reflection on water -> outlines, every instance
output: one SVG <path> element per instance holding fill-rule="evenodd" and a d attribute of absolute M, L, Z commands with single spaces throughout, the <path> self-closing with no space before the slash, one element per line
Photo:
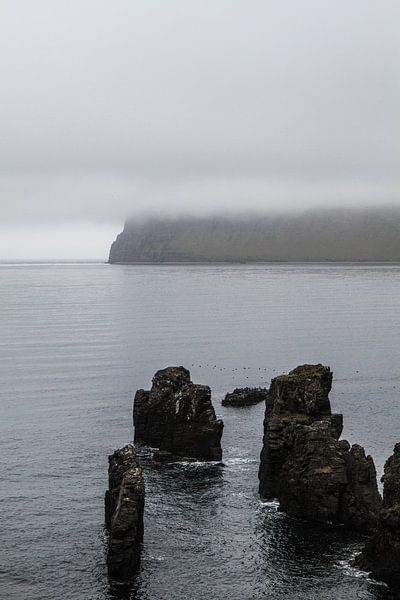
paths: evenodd
<path fill-rule="evenodd" d="M 364 445 L 375 458 L 378 474 L 398 437 L 400 374 L 399 332 L 400 270 L 397 266 L 296 265 L 193 267 L 115 267 L 93 265 L 0 265 L 0 363 L 3 394 L 0 438 L 1 468 L 0 508 L 2 513 L 0 591 L 9 600 L 54 600 L 55 596 L 71 600 L 135 599 L 140 600 L 177 600 L 213 598 L 220 600 L 389 599 L 388 591 L 349 566 L 349 561 L 362 544 L 363 536 L 339 527 L 324 527 L 296 521 L 277 511 L 276 503 L 261 503 L 257 495 L 257 470 L 262 437 L 263 405 L 236 409 L 219 405 L 224 393 L 240 385 L 266 386 L 272 376 L 304 362 L 325 362 L 334 370 L 333 409 L 345 415 L 345 438 Z M 140 448 L 146 482 L 145 535 L 141 571 L 131 587 L 110 587 L 105 568 L 106 539 L 103 524 L 103 498 L 107 483 L 107 455 L 132 439 L 132 400 L 135 389 L 148 386 L 155 370 L 172 364 L 189 366 L 194 381 L 211 385 L 216 412 L 224 421 L 223 464 L 205 463 L 152 464 L 148 449 Z"/>

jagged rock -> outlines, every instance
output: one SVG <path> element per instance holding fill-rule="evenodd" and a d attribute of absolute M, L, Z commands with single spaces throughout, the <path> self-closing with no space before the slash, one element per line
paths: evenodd
<path fill-rule="evenodd" d="M 168 367 L 157 372 L 153 378 L 151 391 L 138 390 L 135 395 L 133 411 L 133 418 L 135 430 L 135 441 L 156 447 L 174 457 L 185 457 L 206 460 L 221 460 L 222 455 L 221 442 L 223 427 L 223 421 L 217 420 L 211 400 L 210 387 L 191 383 L 189 371 L 183 367 Z"/>
<path fill-rule="evenodd" d="M 173 427 L 176 406 L 175 395 L 179 395 L 180 391 L 187 385 L 191 384 L 189 371 L 183 367 L 169 367 L 159 371 L 153 377 L 151 391 L 146 391 L 141 389 L 136 392 L 133 405 L 134 439 L 135 442 L 143 443 L 153 447 L 159 447 L 168 433 Z"/>
<path fill-rule="evenodd" d="M 278 376 L 272 380 L 264 419 L 264 436 L 259 473 L 260 495 L 265 498 L 278 498 L 281 509 L 293 516 L 321 522 L 343 523 L 354 526 L 373 526 L 376 522 L 380 504 L 380 496 L 377 488 L 375 467 L 372 458 L 365 455 L 364 449 L 357 445 L 352 446 L 345 440 L 339 441 L 343 426 L 341 415 L 331 413 L 329 397 L 332 381 L 332 374 L 329 368 L 322 365 L 301 365 L 286 375 Z"/>
<path fill-rule="evenodd" d="M 247 387 L 243 388 L 237 388 L 232 392 L 227 394 L 221 403 L 224 406 L 232 406 L 236 407 L 247 406 L 259 403 L 259 402 L 266 401 L 269 393 L 269 390 L 265 388 L 252 388 Z"/>
<path fill-rule="evenodd" d="M 110 578 L 122 582 L 126 582 L 130 580 L 137 570 L 140 562 L 140 554 L 143 537 L 143 519 L 145 490 L 142 470 L 133 445 L 128 445 L 109 455 L 109 488 L 105 495 L 105 521 L 109 534 L 109 542 L 107 558 L 108 573 Z"/>
<path fill-rule="evenodd" d="M 380 513 L 376 530 L 372 537 L 366 544 L 362 552 L 355 560 L 355 564 L 361 568 L 370 572 L 371 577 L 386 582 L 396 593 L 400 592 L 400 443 L 396 443 L 393 454 L 385 463 L 383 480 L 384 484 L 382 509 Z"/>
<path fill-rule="evenodd" d="M 339 438 L 342 430 L 342 420 L 341 415 L 331 415 L 329 397 L 332 381 L 332 374 L 329 368 L 321 365 L 304 365 L 296 368 L 287 375 L 282 375 L 272 379 L 269 394 L 269 400 L 266 404 L 264 424 L 264 436 L 259 475 L 261 496 L 267 498 L 277 498 L 282 468 L 292 442 L 288 437 L 297 424 L 310 424 L 315 416 L 325 417 Z"/>

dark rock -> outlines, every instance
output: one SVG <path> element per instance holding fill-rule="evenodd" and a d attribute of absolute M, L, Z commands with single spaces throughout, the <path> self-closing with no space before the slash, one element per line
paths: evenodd
<path fill-rule="evenodd" d="M 365 455 L 364 449 L 357 445 L 352 446 L 345 440 L 338 441 L 343 428 L 342 415 L 332 415 L 329 398 L 332 381 L 332 374 L 329 368 L 322 365 L 301 365 L 288 374 L 274 378 L 271 383 L 269 400 L 266 404 L 263 446 L 259 471 L 260 495 L 265 498 L 278 498 L 282 510 L 293 516 L 321 522 L 342 523 L 354 526 L 373 526 L 376 522 L 380 504 L 380 497 L 377 489 L 375 468 L 372 458 Z"/>
<path fill-rule="evenodd" d="M 159 371 L 153 376 L 152 387 L 150 391 L 140 390 L 136 391 L 133 408 L 133 419 L 135 430 L 134 437 L 134 441 L 146 444 L 155 447 L 159 447 L 167 434 L 173 427 L 176 402 L 175 397 L 185 386 L 191 384 L 189 371 L 183 367 L 169 367 Z"/>
<path fill-rule="evenodd" d="M 400 443 L 395 445 L 393 455 L 386 461 L 383 479 L 384 484 L 382 509 L 380 513 L 376 530 L 372 537 L 365 546 L 361 554 L 356 558 L 355 563 L 358 567 L 370 572 L 371 577 L 383 581 L 388 584 L 390 588 L 398 593 L 400 592 L 400 469 Z"/>
<path fill-rule="evenodd" d="M 108 574 L 114 581 L 127 582 L 133 577 L 137 570 L 140 562 L 140 554 L 143 537 L 143 518 L 145 489 L 141 466 L 136 455 L 135 447 L 128 445 L 109 456 L 109 487 L 105 496 L 105 521 L 109 534 L 109 542 L 107 560 Z"/>
<path fill-rule="evenodd" d="M 211 392 L 208 386 L 194 384 L 190 380 L 190 374 L 188 370 L 182 367 L 169 367 L 157 372 L 153 378 L 153 383 L 150 391 L 138 390 L 134 398 L 133 418 L 135 429 L 135 441 L 155 447 L 176 457 L 186 457 L 204 460 L 221 460 L 222 455 L 221 442 L 223 427 L 223 421 L 217 420 L 211 400 Z"/>
<path fill-rule="evenodd" d="M 156 462 L 163 463 L 175 462 L 177 459 L 177 457 L 173 455 L 169 452 L 163 451 L 157 450 L 159 451 L 154 452 L 153 456 L 153 460 Z M 194 460 L 196 459 L 191 459 Z"/>
<path fill-rule="evenodd" d="M 331 410 L 329 398 L 329 394 L 332 384 L 332 374 L 329 368 L 320 364 L 316 365 L 301 365 L 297 367 L 288 374 L 281 375 L 274 378 L 271 383 L 270 392 L 274 400 L 274 412 L 277 414 L 300 414 L 314 416 L 331 415 Z"/>
<path fill-rule="evenodd" d="M 281 471 L 292 442 L 288 437 L 297 425 L 310 425 L 316 415 L 324 416 L 335 432 L 336 438 L 340 436 L 342 429 L 341 415 L 331 416 L 329 397 L 329 392 L 331 388 L 332 376 L 330 369 L 321 365 L 301 365 L 286 375 L 281 375 L 272 379 L 269 394 L 269 400 L 266 404 L 264 424 L 264 436 L 259 475 L 261 496 L 267 498 L 277 498 L 281 475 Z"/>
<path fill-rule="evenodd" d="M 244 388 L 237 388 L 231 393 L 226 394 L 225 398 L 222 400 L 221 404 L 224 406 L 230 406 L 239 407 L 253 405 L 263 401 L 266 401 L 269 393 L 269 390 L 265 388 L 252 388 L 246 387 Z"/>
<path fill-rule="evenodd" d="M 197 458 L 178 456 L 166 451 L 158 450 L 153 455 L 153 459 L 155 462 L 162 463 L 185 462 L 196 462 Z"/>

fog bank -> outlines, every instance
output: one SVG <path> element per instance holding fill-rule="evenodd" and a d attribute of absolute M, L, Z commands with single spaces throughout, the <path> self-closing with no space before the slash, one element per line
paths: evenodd
<path fill-rule="evenodd" d="M 301 210 L 310 207 L 337 206 L 380 206 L 399 203 L 400 163 L 400 47 L 398 35 L 400 4 L 394 0 L 352 1 L 305 0 L 301 2 L 268 0 L 201 2 L 194 0 L 122 0 L 48 1 L 2 0 L 0 27 L 0 69 L 3 91 L 0 118 L 0 211 L 1 257 L 14 253 L 14 240 L 22 240 L 32 258 L 42 251 L 55 255 L 92 252 L 85 241 L 90 235 L 97 254 L 106 247 L 99 242 L 105 227 L 119 229 L 129 215 L 203 215 L 222 212 Z M 69 230 L 70 244 L 58 235 L 57 230 Z M 49 240 L 43 247 L 37 247 L 39 238 Z M 86 227 L 86 236 L 76 233 Z"/>

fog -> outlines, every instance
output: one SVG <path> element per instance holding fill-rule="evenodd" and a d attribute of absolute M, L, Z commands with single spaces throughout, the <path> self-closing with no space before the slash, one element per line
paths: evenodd
<path fill-rule="evenodd" d="M 400 44 L 399 40 L 400 4 L 394 0 L 301 0 L 217 0 L 168 0 L 84 0 L 2 0 L 0 7 L 0 72 L 2 87 L 0 121 L 0 259 L 45 258 L 106 258 L 111 242 L 127 217 L 134 216 L 291 211 L 325 207 L 399 205 L 400 168 Z"/>

